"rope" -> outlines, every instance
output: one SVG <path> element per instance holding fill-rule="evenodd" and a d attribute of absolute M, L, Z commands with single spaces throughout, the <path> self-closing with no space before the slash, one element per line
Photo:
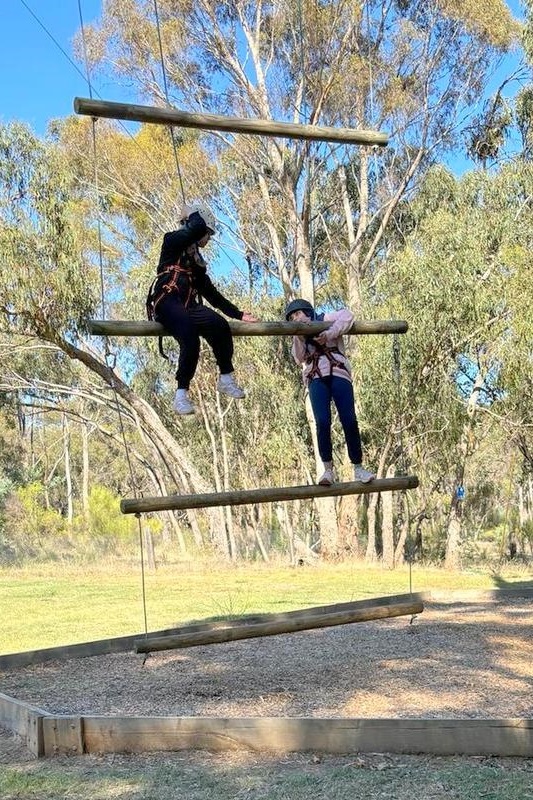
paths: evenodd
<path fill-rule="evenodd" d="M 71 65 L 86 82 L 87 80 L 87 75 L 83 73 L 54 36 L 25 1 L 26 0 L 19 0 L 26 9 Z M 159 165 L 154 161 L 150 155 L 139 143 L 133 134 L 127 128 L 122 121 L 117 121 L 119 125 L 128 137 L 132 140 L 135 145 L 152 164 L 155 168 L 159 169 Z M 92 97 L 94 95 L 100 99 L 102 99 L 101 95 L 89 84 L 89 90 Z M 86 45 L 84 40 L 84 52 L 86 49 Z"/>
<path fill-rule="evenodd" d="M 369 122 L 371 127 L 375 115 L 374 102 L 374 91 L 373 80 L 372 57 L 371 36 L 372 25 L 371 24 L 369 3 L 367 1 L 366 8 L 367 36 L 368 44 L 367 51 L 369 78 L 369 92 L 370 114 L 370 118 Z M 377 148 L 376 146 L 372 146 L 374 166 L 376 173 L 376 178 L 377 180 L 378 171 Z"/>
<path fill-rule="evenodd" d="M 159 48 L 162 74 L 165 95 L 167 106 L 170 106 L 167 78 L 163 49 L 161 31 L 158 7 L 158 1 L 154 0 L 154 8 L 157 30 Z M 172 144 L 177 172 L 184 206 L 186 201 L 184 187 L 181 172 L 177 148 L 176 140 L 173 127 L 169 124 L 168 128 Z"/>
<path fill-rule="evenodd" d="M 399 457 L 399 462 L 400 472 L 404 474 L 407 472 L 407 466 L 405 452 L 403 429 L 403 414 L 401 394 L 401 355 L 400 334 L 393 334 L 392 355 L 392 364 L 393 380 L 395 388 L 396 399 L 395 420 L 395 434 L 398 441 L 400 450 Z M 408 568 L 409 594 L 413 593 L 412 567 L 414 552 L 414 545 L 410 534 L 405 542 L 405 552 L 408 564 Z M 416 615 L 411 617 L 410 624 L 414 622 Z M 404 490 L 402 494 L 405 499 L 408 495 Z"/>
<path fill-rule="evenodd" d="M 313 246 L 312 223 L 312 194 L 311 189 L 313 176 L 312 173 L 312 161 L 311 157 L 312 145 L 311 141 L 305 141 L 303 146 L 305 155 L 305 170 L 306 178 L 304 207 L 307 204 L 309 254 L 313 292 L 313 298 L 308 298 L 314 305 L 314 295 L 315 291 L 314 280 L 314 276 L 312 268 Z M 304 19 L 303 0 L 298 0 L 298 19 L 300 46 L 299 54 L 302 85 L 302 103 L 299 112 L 301 121 L 304 123 L 310 122 L 310 115 L 307 114 L 307 88 L 308 84 L 306 76 L 304 44 L 305 40 L 304 31 Z M 304 223 L 304 218 L 302 218 L 302 228 Z"/>
<path fill-rule="evenodd" d="M 96 121 L 93 117 L 92 122 L 92 140 L 96 201 L 100 282 L 102 314 L 105 319 L 105 293 L 101 215 L 97 150 Z M 118 415 L 120 429 L 126 455 L 132 487 L 136 497 L 137 491 L 137 486 L 125 432 L 124 422 L 114 378 L 114 369 L 116 365 L 116 354 L 110 349 L 109 336 L 104 336 L 105 362 L 112 374 L 111 384 Z M 145 572 L 144 565 L 144 541 L 141 515 L 136 513 L 140 548 L 141 570 L 142 600 L 145 638 L 148 636 Z M 82 36 L 86 75 L 90 95 L 92 99 L 92 84 L 90 75 L 84 23 L 81 4 L 81 0 L 78 0 L 78 7 Z"/>

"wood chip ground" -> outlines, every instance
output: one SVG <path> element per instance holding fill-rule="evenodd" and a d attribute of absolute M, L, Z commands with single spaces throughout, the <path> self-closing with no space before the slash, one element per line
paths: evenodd
<path fill-rule="evenodd" d="M 57 661 L 0 673 L 0 692 L 57 714 L 217 716 L 224 717 L 287 716 L 336 717 L 533 718 L 533 623 L 531 599 L 503 602 L 431 604 L 411 623 L 408 617 L 395 619 L 151 654 L 148 658 L 131 653 Z"/>

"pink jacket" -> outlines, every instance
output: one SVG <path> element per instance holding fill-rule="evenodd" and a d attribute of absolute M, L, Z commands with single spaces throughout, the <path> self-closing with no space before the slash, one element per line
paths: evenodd
<path fill-rule="evenodd" d="M 326 337 L 325 349 L 336 348 L 335 352 L 330 353 L 330 357 L 320 353 L 321 347 L 317 348 L 311 343 L 307 342 L 304 336 L 293 336 L 292 354 L 297 364 L 303 367 L 302 376 L 305 384 L 315 377 L 326 377 L 332 375 L 351 380 L 351 370 L 349 362 L 345 354 L 344 342 L 342 337 L 351 327 L 354 321 L 354 315 L 347 308 L 342 310 L 326 313 L 324 317 L 325 322 L 332 322 L 331 326 L 325 331 Z"/>

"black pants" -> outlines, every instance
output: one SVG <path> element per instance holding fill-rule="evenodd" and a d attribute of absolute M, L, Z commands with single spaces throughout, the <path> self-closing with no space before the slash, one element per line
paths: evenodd
<path fill-rule="evenodd" d="M 192 304 L 186 309 L 177 295 L 168 294 L 157 304 L 156 319 L 178 341 L 180 348 L 176 378 L 179 388 L 188 389 L 197 367 L 200 351 L 200 336 L 206 340 L 211 347 L 221 374 L 233 373 L 233 340 L 231 331 L 227 320 L 212 309 L 200 304 Z"/>

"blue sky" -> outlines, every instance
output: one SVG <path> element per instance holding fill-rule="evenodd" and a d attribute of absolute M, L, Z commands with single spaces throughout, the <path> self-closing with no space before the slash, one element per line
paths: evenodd
<path fill-rule="evenodd" d="M 28 122 L 38 134 L 45 133 L 47 119 L 66 116 L 73 112 L 73 97 L 77 95 L 88 96 L 87 84 L 33 17 L 20 0 L 2 0 L 3 19 L 0 33 L 0 119 L 4 122 L 17 118 Z M 77 0 L 24 0 L 72 59 L 72 40 L 75 33 L 81 27 Z M 103 0 L 80 0 L 84 22 L 89 22 L 99 15 Z"/>
<path fill-rule="evenodd" d="M 45 131 L 47 120 L 72 114 L 72 102 L 75 95 L 88 96 L 87 83 L 55 45 L 24 5 L 29 7 L 72 58 L 72 38 L 80 26 L 78 0 L 23 0 L 2 0 L 3 21 L 0 30 L 0 120 L 6 122 L 15 118 L 27 121 L 36 132 L 41 134 Z M 103 0 L 80 0 L 84 22 L 88 23 L 99 16 Z M 119 88 L 110 84 L 97 89 L 104 99 L 127 100 Z M 520 0 L 508 0 L 508 5 L 516 16 L 521 17 Z"/>

